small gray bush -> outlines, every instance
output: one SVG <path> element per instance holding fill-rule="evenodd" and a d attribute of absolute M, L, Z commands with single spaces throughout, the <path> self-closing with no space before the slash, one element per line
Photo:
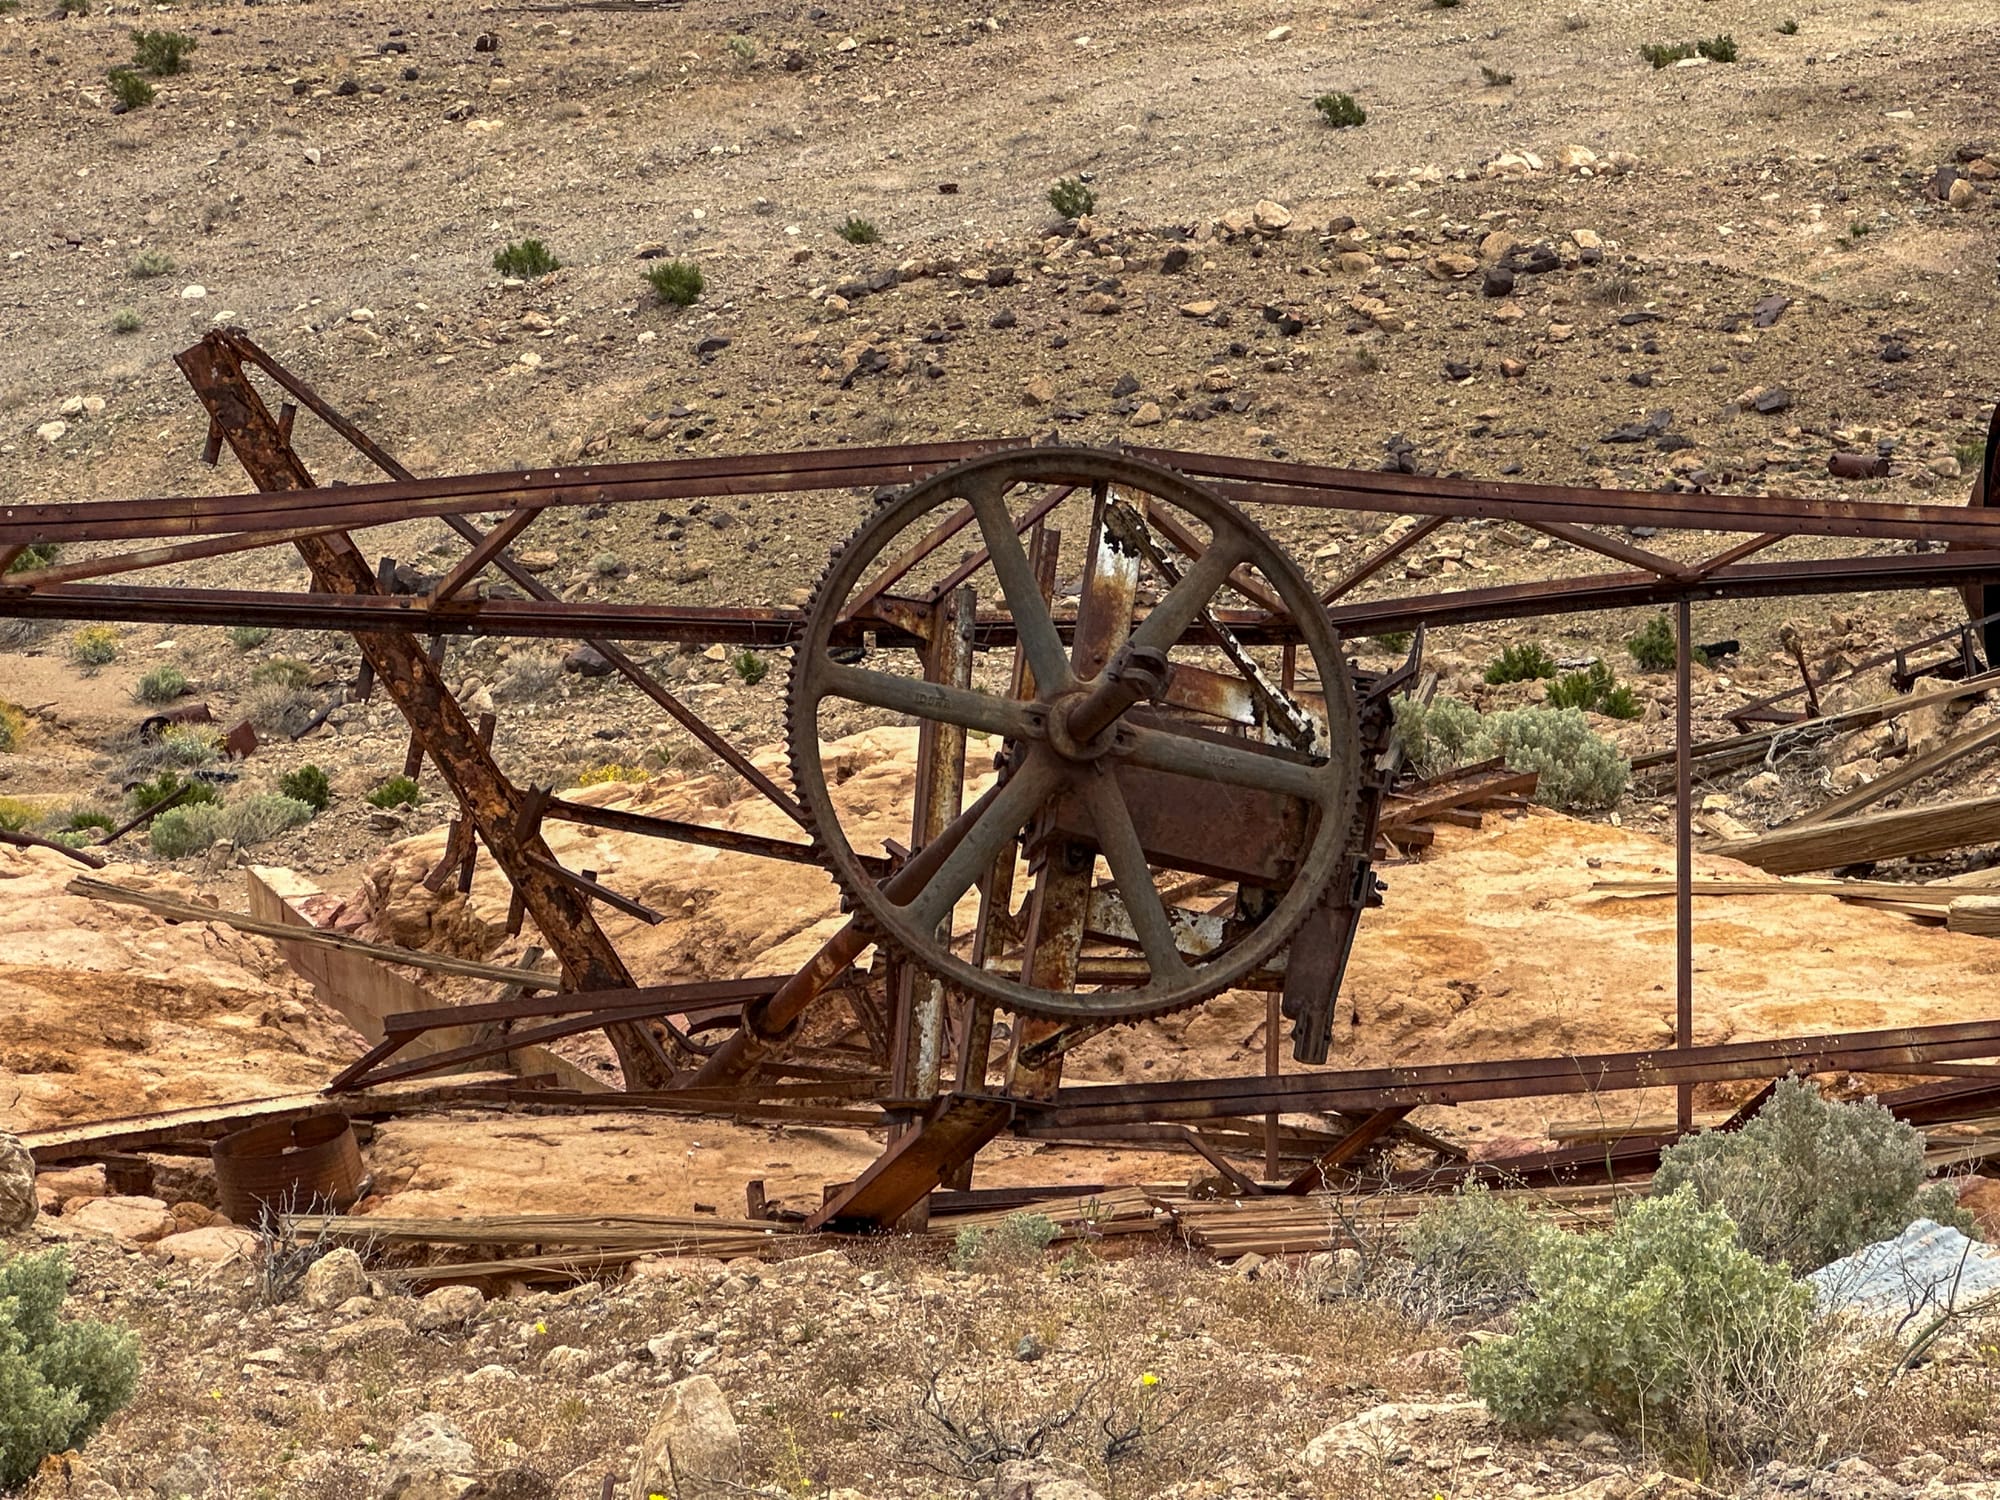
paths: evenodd
<path fill-rule="evenodd" d="M 1566 810 L 1614 806 L 1630 779 L 1630 762 L 1608 741 L 1595 734 L 1581 710 L 1571 709 L 1523 708 L 1484 716 L 1458 700 L 1443 698 L 1427 706 L 1406 698 L 1396 704 L 1396 728 L 1412 764 L 1425 775 L 1437 775 L 1459 766 L 1500 756 L 1511 770 L 1539 772 L 1536 800 Z"/>
<path fill-rule="evenodd" d="M 1946 1183 L 1925 1185 L 1924 1136 L 1874 1101 L 1829 1101 L 1803 1079 L 1781 1080 L 1771 1100 L 1739 1131 L 1698 1134 L 1666 1150 L 1652 1184 L 1655 1195 L 1689 1188 L 1704 1207 L 1722 1210 L 1734 1221 L 1739 1244 L 1752 1253 L 1804 1275 L 1872 1243 L 1895 1236 L 1920 1217 L 1975 1233 L 1975 1224 Z"/>
<path fill-rule="evenodd" d="M 291 736 L 301 734 L 317 712 L 319 705 L 309 692 L 281 681 L 266 681 L 252 687 L 244 700 L 245 714 L 259 730 Z"/>
<path fill-rule="evenodd" d="M 1530 1291 L 1530 1274 L 1542 1237 L 1559 1232 L 1514 1201 L 1496 1195 L 1476 1183 L 1455 1196 L 1425 1210 L 1402 1231 L 1402 1243 L 1413 1268 L 1406 1309 L 1430 1317 L 1481 1315 L 1500 1311 L 1522 1300 Z"/>
<path fill-rule="evenodd" d="M 987 1229 L 971 1227 L 958 1231 L 951 1257 L 952 1267 L 962 1270 L 978 1269 L 989 1270 L 1017 1268 L 1040 1263 L 1044 1253 L 1059 1233 L 1056 1224 L 1045 1215 L 1018 1212 L 1007 1215 L 999 1224 Z"/>
<path fill-rule="evenodd" d="M 1716 1462 L 1748 1462 L 1791 1448 L 1825 1420 L 1834 1389 L 1820 1376 L 1827 1345 L 1813 1338 L 1811 1287 L 1741 1249 L 1727 1214 L 1702 1208 L 1691 1188 L 1638 1202 L 1609 1232 L 1547 1235 L 1538 1245 L 1531 1278 L 1535 1296 L 1521 1311 L 1516 1334 L 1470 1347 L 1463 1358 L 1468 1386 L 1508 1428 L 1543 1431 L 1573 1407 L 1588 1410 L 1612 1428 L 1705 1471 Z"/>

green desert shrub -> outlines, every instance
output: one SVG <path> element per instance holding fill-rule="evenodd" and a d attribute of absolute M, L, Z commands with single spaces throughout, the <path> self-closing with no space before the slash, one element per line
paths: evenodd
<path fill-rule="evenodd" d="M 0 796 L 0 830 L 19 832 L 39 823 L 43 815 L 43 810 L 35 804 L 20 798 Z"/>
<path fill-rule="evenodd" d="M 1048 189 L 1047 199 L 1054 211 L 1064 219 L 1078 219 L 1093 213 L 1096 202 L 1095 193 L 1078 178 L 1062 178 Z"/>
<path fill-rule="evenodd" d="M 79 629 L 71 637 L 71 654 L 74 661 L 87 668 L 101 667 L 116 660 L 121 651 L 121 639 L 116 629 L 107 625 L 94 625 Z"/>
<path fill-rule="evenodd" d="M 705 287 L 705 278 L 697 265 L 689 261 L 670 259 L 656 262 L 643 273 L 659 302 L 682 307 L 691 305 L 700 297 Z"/>
<path fill-rule="evenodd" d="M 155 87 L 136 71 L 128 67 L 116 67 L 107 71 L 107 80 L 118 103 L 127 111 L 142 108 L 154 102 L 156 95 Z"/>
<path fill-rule="evenodd" d="M 509 278 L 532 279 L 547 275 L 560 268 L 561 263 L 540 239 L 531 238 L 518 242 L 511 242 L 495 253 L 492 259 L 493 268 Z"/>
<path fill-rule="evenodd" d="M 1558 1231 L 1515 1202 L 1475 1184 L 1419 1214 L 1402 1232 L 1402 1245 L 1411 1262 L 1413 1305 L 1431 1316 L 1481 1315 L 1500 1311 L 1524 1299 L 1530 1290 L 1530 1273 L 1542 1237 Z"/>
<path fill-rule="evenodd" d="M 127 804 L 135 814 L 174 795 L 185 786 L 191 787 L 181 806 L 216 802 L 218 798 L 215 788 L 205 781 L 187 781 L 170 770 L 163 770 L 155 778 L 135 784 L 126 793 Z"/>
<path fill-rule="evenodd" d="M 1553 708 L 1571 708 L 1600 713 L 1612 718 L 1629 719 L 1638 717 L 1640 708 L 1630 689 L 1617 684 L 1608 664 L 1598 660 L 1587 669 L 1566 674 L 1555 681 L 1548 690 L 1547 705 Z"/>
<path fill-rule="evenodd" d="M 1729 1215 L 1739 1243 L 1750 1252 L 1802 1275 L 1904 1230 L 1914 1219 L 1927 1218 L 1973 1233 L 1975 1225 L 1947 1184 L 1925 1184 L 1924 1135 L 1873 1101 L 1829 1101 L 1807 1082 L 1794 1078 L 1781 1081 L 1769 1102 L 1737 1132 L 1704 1132 L 1664 1151 L 1652 1190 L 1658 1195 L 1688 1188 L 1701 1205 Z"/>
<path fill-rule="evenodd" d="M 1358 127 L 1366 122 L 1366 111 L 1349 94 L 1342 92 L 1330 92 L 1314 98 L 1313 105 L 1327 126 L 1337 129 Z"/>
<path fill-rule="evenodd" d="M 1677 663 L 1677 647 L 1674 629 L 1665 614 L 1652 616 L 1645 625 L 1626 639 L 1626 648 L 1640 668 L 1647 671 L 1662 671 L 1672 669 Z"/>
<path fill-rule="evenodd" d="M 1006 1270 L 1039 1264 L 1046 1250 L 1056 1237 L 1058 1230 L 1053 1220 L 1042 1214 L 1015 1212 L 989 1228 L 969 1227 L 958 1232 L 951 1256 L 951 1263 L 955 1269 Z"/>
<path fill-rule="evenodd" d="M 1538 772 L 1537 800 L 1553 807 L 1576 810 L 1607 807 L 1615 804 L 1630 778 L 1630 762 L 1613 745 L 1593 732 L 1582 712 L 1575 709 L 1525 708 L 1483 715 L 1455 699 L 1443 698 L 1427 706 L 1408 699 L 1397 702 L 1396 728 L 1412 764 L 1425 775 L 1436 775 L 1470 763 L 1500 757 L 1510 770 Z"/>
<path fill-rule="evenodd" d="M 62 833 L 80 833 L 90 831 L 109 832 L 117 827 L 117 822 L 109 813 L 100 808 L 88 805 L 73 805 L 63 811 L 60 817 L 60 828 Z"/>
<path fill-rule="evenodd" d="M 1607 1233 L 1549 1234 L 1537 1244 L 1530 1280 L 1535 1295 L 1519 1312 L 1516 1333 L 1471 1346 L 1463 1357 L 1468 1386 L 1509 1429 L 1544 1431 L 1570 1410 L 1582 1408 L 1613 1429 L 1701 1470 L 1781 1452 L 1824 1419 L 1827 1382 L 1813 1378 L 1815 1365 L 1827 1360 L 1826 1343 L 1813 1337 L 1813 1288 L 1742 1249 L 1727 1214 L 1702 1207 L 1691 1188 L 1637 1202 Z"/>
<path fill-rule="evenodd" d="M 260 663 L 252 670 L 251 681 L 254 686 L 277 685 L 293 689 L 302 689 L 310 684 L 313 669 L 307 663 L 289 658 L 274 658 Z"/>
<path fill-rule="evenodd" d="M 308 805 L 316 812 L 324 810 L 330 804 L 331 796 L 329 780 L 324 770 L 309 762 L 282 776 L 279 783 L 281 792 L 287 797 Z"/>
<path fill-rule="evenodd" d="M 1498 658 L 1489 664 L 1484 674 L 1484 681 L 1490 685 L 1502 685 L 1531 680 L 1554 678 L 1559 670 L 1553 658 L 1539 643 L 1527 642 L 1506 646 Z"/>
<path fill-rule="evenodd" d="M 879 242 L 880 236 L 876 227 L 870 220 L 857 216 L 850 216 L 840 227 L 838 231 L 841 238 L 854 245 L 872 245 Z"/>
<path fill-rule="evenodd" d="M 177 267 L 173 257 L 164 251 L 148 249 L 136 253 L 128 263 L 128 274 L 135 279 L 152 279 L 172 274 Z"/>
<path fill-rule="evenodd" d="M 730 666 L 745 685 L 754 686 L 761 682 L 768 673 L 768 664 L 764 657 L 753 651 L 745 649 L 731 658 Z"/>
<path fill-rule="evenodd" d="M 169 703 L 187 694 L 190 690 L 187 678 L 181 670 L 171 665 L 163 665 L 146 673 L 134 688 L 134 696 L 139 702 L 150 705 L 160 705 Z"/>
<path fill-rule="evenodd" d="M 113 334 L 126 335 L 138 332 L 144 325 L 142 316 L 134 308 L 122 308 L 114 313 L 109 325 Z"/>
<path fill-rule="evenodd" d="M 1640 55 L 1657 71 L 1697 55 L 1693 43 L 1647 43 L 1640 46 Z"/>
<path fill-rule="evenodd" d="M 416 806 L 421 800 L 421 790 L 417 780 L 401 774 L 386 779 L 367 795 L 366 800 L 374 806 L 386 809 L 401 806 Z"/>
<path fill-rule="evenodd" d="M 187 71 L 187 58 L 196 48 L 195 39 L 184 33 L 162 30 L 146 30 L 133 33 L 134 61 L 136 68 L 156 76 L 171 76 Z"/>
<path fill-rule="evenodd" d="M 191 806 L 183 805 L 174 807 L 156 817 L 149 826 L 148 839 L 153 852 L 168 860 L 182 858 L 206 850 L 219 837 L 220 807 L 212 801 Z"/>
<path fill-rule="evenodd" d="M 0 700 L 0 753 L 11 752 L 19 746 L 26 730 L 26 715 L 15 705 Z"/>
<path fill-rule="evenodd" d="M 0 1258 L 0 1488 L 24 1485 L 45 1457 L 81 1447 L 103 1422 L 130 1400 L 136 1387 L 139 1363 L 136 1338 L 113 1323 L 59 1317 L 71 1281 L 66 1253 L 58 1250 Z"/>
<path fill-rule="evenodd" d="M 1740 56 L 1732 35 L 1724 33 L 1712 38 L 1698 41 L 1695 46 L 1699 55 L 1714 63 L 1735 63 Z"/>
<path fill-rule="evenodd" d="M 10 573 L 42 568 L 54 562 L 60 551 L 59 544 L 46 542 L 28 544 L 19 555 L 10 562 L 5 571 Z"/>
<path fill-rule="evenodd" d="M 267 642 L 273 633 L 269 627 L 245 626 L 230 627 L 228 634 L 231 645 L 239 652 L 248 652 L 261 646 Z"/>

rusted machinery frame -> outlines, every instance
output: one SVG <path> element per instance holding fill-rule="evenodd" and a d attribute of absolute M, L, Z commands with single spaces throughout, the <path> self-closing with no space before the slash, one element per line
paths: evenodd
<path fill-rule="evenodd" d="M 381 682 L 424 745 L 558 958 L 572 987 L 583 989 L 630 987 L 632 978 L 584 903 L 537 863 L 551 858 L 538 833 L 517 836 L 518 792 L 501 773 L 423 649 L 408 634 L 365 630 L 354 637 Z M 314 482 L 243 372 L 240 358 L 227 344 L 204 341 L 181 354 L 177 361 L 243 468 L 262 489 L 288 492 L 311 491 Z M 378 589 L 374 573 L 350 540 L 340 535 L 295 540 L 320 590 L 366 596 Z M 663 1051 L 645 1029 L 621 1022 L 609 1031 L 629 1083 L 657 1086 L 671 1076 Z"/>

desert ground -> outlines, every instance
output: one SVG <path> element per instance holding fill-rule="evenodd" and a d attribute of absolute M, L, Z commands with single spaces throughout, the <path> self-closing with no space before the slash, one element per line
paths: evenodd
<path fill-rule="evenodd" d="M 212 494 L 248 487 L 234 460 L 201 464 L 207 421 L 172 358 L 214 327 L 242 327 L 419 475 L 965 437 L 1061 438 L 1576 485 L 1963 503 L 2000 387 L 2000 136 L 1992 69 L 2000 21 L 1980 0 L 1741 0 L 1027 5 L 385 4 L 101 4 L 68 14 L 25 0 L 0 12 L 0 503 Z M 796 1263 L 658 1258 L 630 1278 L 441 1306 L 376 1264 L 341 1298 L 273 1286 L 266 1246 L 210 1220 L 198 1173 L 162 1173 L 158 1216 L 90 1209 L 112 1189 L 89 1171 L 44 1175 L 44 1217 L 11 1248 L 69 1247 L 78 1303 L 141 1334 L 140 1393 L 38 1496 L 646 1497 L 641 1449 L 671 1385 L 711 1375 L 743 1432 L 741 1493 L 864 1496 L 1385 1496 L 1992 1495 L 2000 1481 L 1992 1347 L 1969 1337 L 1771 1464 L 1707 1467 L 1580 1423 L 1532 1440 L 1500 1431 L 1466 1390 L 1458 1356 L 1495 1326 L 1345 1293 L 1328 1259 L 1223 1267 L 1186 1246 L 1069 1245 L 1023 1261 L 916 1240 L 858 1243 Z M 327 772 L 331 804 L 303 827 L 175 858 L 128 837 L 104 878 L 242 909 L 250 865 L 308 877 L 341 931 L 506 964 L 522 956 L 490 859 L 465 897 L 424 890 L 452 810 L 431 771 L 414 807 L 365 800 L 402 766 L 409 728 L 379 694 L 290 737 L 358 668 L 346 636 L 123 625 L 107 661 L 80 662 L 72 627 L 0 619 L 0 813 L 30 827 L 121 807 L 144 774 L 142 680 L 170 666 L 224 726 L 249 716 L 264 737 L 229 794 L 267 793 L 305 761 Z M 1613 808 L 1492 814 L 1388 871 L 1342 989 L 1335 1063 L 1358 1066 L 1659 1046 L 1673 1036 L 1671 904 L 1593 894 L 1595 882 L 1671 872 L 1670 782 L 1639 776 Z M 61 854 L 0 847 L 0 1127 L 14 1131 L 316 1089 L 364 1044 L 269 941 L 74 896 Z M 748 1178 L 799 1210 L 881 1149 L 857 1129 L 473 1110 L 384 1122 L 368 1146 L 375 1214 L 734 1213 Z M 1703 899 L 1695 927 L 1699 1042 L 1983 1016 L 2000 947 L 1887 912 L 1803 896 Z M 445 674 L 462 699 L 498 712 L 497 757 L 512 776 L 641 810 L 777 835 L 784 821 L 638 693 L 564 670 L 559 647 L 455 640 Z M 767 502 L 551 511 L 518 549 L 565 598 L 797 606 L 872 500 L 846 491 Z M 840 925 L 839 893 L 821 872 L 563 824 L 553 847 L 667 914 L 605 923 L 639 983 L 785 972 Z M 1695 638 L 1741 644 L 1694 676 L 1696 733 L 1800 679 L 1787 639 L 1821 677 L 1965 618 L 1956 593 L 1699 605 Z M 1543 686 L 1483 681 L 1504 645 L 1610 662 L 1642 711 L 1592 725 L 1630 755 L 1670 742 L 1674 685 L 1624 648 L 1650 611 L 1433 631 L 1440 691 L 1487 709 L 1538 702 Z M 1982 705 L 1861 730 L 1788 761 L 1701 778 L 1701 843 L 1763 831 L 1993 715 Z M 1265 1053 L 1263 998 L 1235 993 L 1080 1048 L 1068 1076 L 1106 1082 L 1255 1069 Z M 753 671 L 698 647 L 645 652 L 646 665 L 782 779 L 784 653 Z M 1582 556 L 1503 524 L 1447 528 L 1355 597 L 1549 576 Z M 1581 1114 L 1656 1115 L 1666 1094 L 1424 1109 L 1412 1121 L 1480 1155 L 1535 1148 Z M 1181 1182 L 1192 1157 L 1004 1142 L 980 1160 L 980 1184 Z M 914 738 L 878 715 L 837 722 L 848 807 L 906 833 Z M 1320 585 L 1378 546 L 1388 518 L 1328 513 L 1271 529 Z M 110 79 L 145 28 L 185 32 L 195 47 L 143 107 L 119 109 Z M 305 565 L 276 551 L 161 568 L 148 581 L 302 589 Z M 367 532 L 362 545 L 435 578 L 463 551 L 438 522 L 414 520 Z M 1992 750 L 1897 794 L 1904 804 L 2000 791 Z M 372 478 L 364 461 L 302 416 L 299 449 L 321 484 Z M 1640 47 L 1726 36 L 1738 59 L 1652 68 Z M 701 268 L 697 301 L 661 304 L 643 273 L 669 257 Z M 562 262 L 544 277 L 503 276 L 494 253 L 533 238 Z M 1992 862 L 1978 848 L 1877 877 L 1956 875 Z M 1833 451 L 1885 455 L 1885 478 L 1835 480 Z M 1096 196 L 1080 226 L 1050 207 L 1059 178 Z M 1330 129 L 1313 99 L 1349 93 L 1366 123 Z M 1833 708 L 1889 692 L 1881 671 L 1830 692 Z M 608 1076 L 610 1049 L 586 1038 L 564 1056 Z M 1725 1113 L 1752 1090 L 1726 1086 L 1697 1101 Z M 432 976 L 440 1001 L 487 991 Z M 1753 873 L 1705 853 L 1703 877 Z"/>

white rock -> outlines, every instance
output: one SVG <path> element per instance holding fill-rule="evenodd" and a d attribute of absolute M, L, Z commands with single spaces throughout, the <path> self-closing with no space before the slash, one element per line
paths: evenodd
<path fill-rule="evenodd" d="M 728 1404 L 713 1378 L 697 1374 L 667 1387 L 665 1403 L 642 1444 L 630 1492 L 633 1500 L 648 1500 L 657 1494 L 672 1500 L 689 1500 L 735 1493 L 744 1479 L 741 1435 Z"/>
<path fill-rule="evenodd" d="M 152 1244 L 149 1253 L 167 1262 L 220 1265 L 248 1261 L 257 1253 L 258 1241 L 254 1232 L 232 1225 L 213 1225 L 164 1236 Z"/>
<path fill-rule="evenodd" d="M 303 1278 L 301 1296 L 307 1306 L 318 1311 L 332 1310 L 354 1297 L 366 1295 L 367 1275 L 359 1255 L 350 1247 L 339 1247 L 313 1263 Z"/>
<path fill-rule="evenodd" d="M 61 415 L 67 417 L 79 415 L 83 410 L 83 399 L 79 396 L 71 396 L 63 400 L 59 409 Z"/>
<path fill-rule="evenodd" d="M 1275 42 L 1285 40 L 1293 34 L 1293 27 L 1286 25 L 1281 25 L 1266 32 L 1265 41 Z"/>
<path fill-rule="evenodd" d="M 362 324 L 372 323 L 376 316 L 372 309 L 365 307 L 356 307 L 350 311 L 347 318 L 352 322 Z"/>
<path fill-rule="evenodd" d="M 1394 1463 L 1410 1451 L 1409 1435 L 1415 1427 L 1428 1424 L 1440 1417 L 1468 1417 L 1482 1425 L 1491 1420 L 1483 1402 L 1469 1399 L 1430 1403 L 1387 1403 L 1371 1407 L 1355 1417 L 1331 1427 L 1310 1442 L 1302 1454 L 1306 1465 L 1315 1468 L 1363 1457 Z"/>
<path fill-rule="evenodd" d="M 459 1285 L 440 1287 L 425 1295 L 419 1302 L 413 1321 L 414 1328 L 420 1332 L 438 1331 L 462 1326 L 478 1316 L 484 1305 L 484 1297 L 476 1287 Z"/>
<path fill-rule="evenodd" d="M 179 294 L 181 299 L 193 301 L 205 299 L 208 294 L 206 288 L 198 284 L 192 284 L 183 288 Z"/>

